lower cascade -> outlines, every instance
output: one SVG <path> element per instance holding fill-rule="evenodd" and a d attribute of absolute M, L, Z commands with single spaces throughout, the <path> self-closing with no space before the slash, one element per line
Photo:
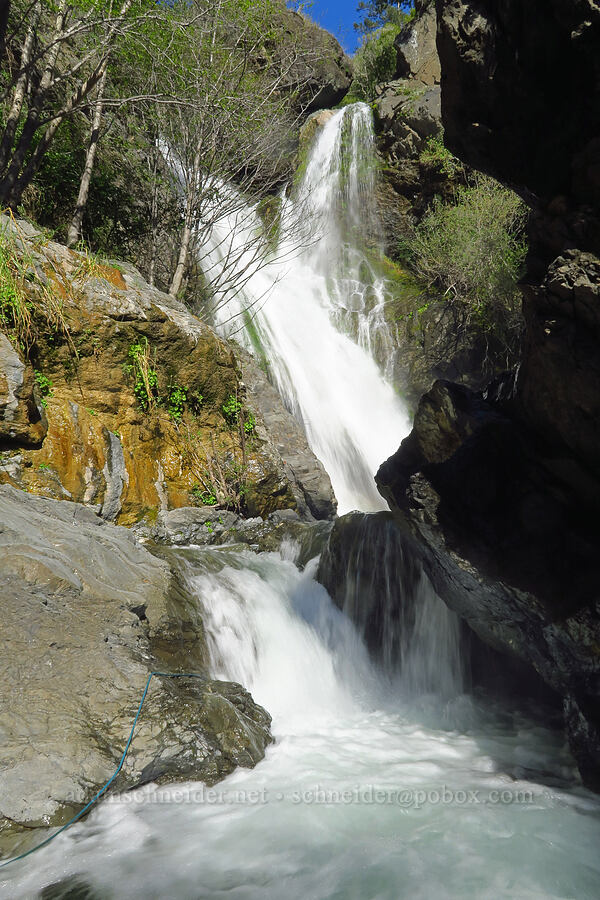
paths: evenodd
<path fill-rule="evenodd" d="M 597 841 L 600 829 L 600 802 L 591 794 L 574 786 L 574 769 L 560 733 L 531 719 L 525 713 L 462 694 L 452 653 L 440 654 L 438 642 L 429 646 L 431 656 L 401 690 L 393 675 L 372 664 L 361 636 L 314 578 L 315 562 L 300 571 L 295 563 L 297 549 L 289 543 L 273 554 L 232 547 L 180 550 L 189 585 L 203 606 L 215 676 L 242 681 L 272 714 L 275 743 L 255 770 L 241 769 L 211 789 L 200 783 L 165 786 L 150 784 L 133 792 L 109 797 L 87 818 L 37 854 L 34 866 L 24 867 L 3 890 L 12 898 L 35 896 L 38 885 L 57 884 L 56 890 L 79 887 L 89 898 L 212 898 L 226 895 L 249 898 L 289 898 L 508 897 L 594 897 L 598 879 Z M 453 627 L 440 616 L 439 602 L 421 586 L 414 597 L 421 608 L 409 637 L 424 654 L 420 617 L 448 644 Z"/>
<path fill-rule="evenodd" d="M 211 900 L 220 897 L 280 900 L 397 900 L 401 897 L 495 898 L 597 897 L 599 880 L 600 799 L 581 787 L 562 734 L 544 710 L 510 707 L 481 693 L 468 694 L 460 625 L 410 559 L 401 561 L 410 572 L 410 587 L 395 610 L 385 603 L 387 570 L 381 543 L 369 544 L 370 517 L 364 516 L 364 536 L 353 562 L 353 582 L 339 572 L 345 594 L 333 599 L 317 578 L 318 558 L 301 565 L 299 545 L 287 539 L 277 552 L 259 552 L 241 545 L 178 548 L 174 552 L 202 612 L 215 678 L 240 682 L 273 717 L 274 742 L 255 769 L 240 768 L 213 788 L 198 782 L 166 786 L 152 783 L 129 793 L 107 797 L 89 816 L 31 858 L 32 862 L 0 876 L 0 895 L 12 898 L 50 898 Z M 396 391 L 383 313 L 385 282 L 370 274 L 369 256 L 356 234 L 369 200 L 370 111 L 360 104 L 334 113 L 318 134 L 296 195 L 282 201 L 282 219 L 295 216 L 294 203 L 309 211 L 316 239 L 293 255 L 280 248 L 272 264 L 249 273 L 240 294 L 227 296 L 213 315 L 220 328 L 261 353 L 286 404 L 304 424 L 309 440 L 330 474 L 341 511 L 384 509 L 372 479 L 376 468 L 407 432 L 408 418 Z M 230 257 L 241 228 L 256 228 L 255 213 L 249 208 L 242 223 L 221 219 L 211 233 L 201 261 L 207 272 Z M 249 261 L 237 258 L 242 272 Z"/>

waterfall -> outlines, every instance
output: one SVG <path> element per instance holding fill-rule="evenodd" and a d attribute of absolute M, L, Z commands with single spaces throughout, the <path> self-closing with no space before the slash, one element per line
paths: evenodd
<path fill-rule="evenodd" d="M 318 577 L 338 605 L 356 625 L 370 651 L 394 683 L 396 691 L 408 699 L 430 694 L 446 700 L 457 696 L 463 691 L 463 668 L 460 621 L 436 594 L 408 540 L 402 536 L 389 513 L 365 514 L 355 513 L 338 522 L 320 560 Z"/>
<path fill-rule="evenodd" d="M 229 897 L 244 900 L 395 900 L 399 897 L 498 898 L 597 897 L 599 880 L 600 804 L 573 781 L 572 765 L 561 734 L 519 712 L 462 696 L 458 621 L 435 594 L 410 550 L 392 526 L 389 513 L 348 516 L 338 521 L 322 560 L 317 584 L 314 559 L 300 572 L 297 547 L 290 541 L 276 553 L 257 553 L 237 545 L 172 550 L 202 611 L 213 676 L 240 681 L 273 716 L 274 743 L 256 769 L 240 768 L 218 785 L 146 785 L 134 792 L 110 795 L 86 818 L 0 878 L 0 893 L 15 900 L 72 896 L 150 900 Z M 215 318 L 224 333 L 232 333 L 260 349 L 287 404 L 303 422 L 312 445 L 330 473 L 341 509 L 383 507 L 372 480 L 376 467 L 395 448 L 409 425 L 393 386 L 387 344 L 393 340 L 384 319 L 385 283 L 377 277 L 365 238 L 374 239 L 372 130 L 368 108 L 359 104 L 334 113 L 317 136 L 297 191 L 282 202 L 282 238 L 267 267 L 248 248 L 260 224 L 256 210 L 234 201 L 212 228 L 200 257 L 208 278 L 226 269 L 239 273 L 239 286 L 216 303 Z M 316 239 L 299 251 L 285 245 L 285 222 L 304 215 Z"/>
<path fill-rule="evenodd" d="M 375 165 L 371 111 L 362 103 L 336 111 L 316 135 L 302 178 L 290 197 L 281 197 L 280 238 L 268 261 L 257 255 L 253 236 L 263 228 L 257 209 L 237 206 L 214 223 L 198 255 L 208 280 L 219 281 L 219 273 L 227 269 L 229 289 L 220 294 L 214 313 L 215 326 L 226 336 L 235 336 L 251 349 L 258 347 L 268 363 L 270 374 L 288 408 L 303 423 L 311 447 L 330 475 L 340 514 L 357 508 L 368 511 L 387 508 L 375 487 L 373 477 L 382 460 L 393 453 L 409 429 L 408 415 L 392 383 L 394 351 L 393 335 L 385 320 L 386 283 L 376 272 L 376 242 L 377 229 L 374 203 Z M 303 246 L 297 246 L 300 221 Z"/>

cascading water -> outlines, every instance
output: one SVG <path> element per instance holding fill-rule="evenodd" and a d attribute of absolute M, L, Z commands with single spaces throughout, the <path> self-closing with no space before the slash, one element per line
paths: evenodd
<path fill-rule="evenodd" d="M 227 266 L 232 289 L 220 296 L 214 315 L 215 324 L 227 335 L 234 334 L 251 348 L 257 340 L 277 386 L 289 409 L 303 422 L 310 444 L 331 477 L 340 513 L 353 509 L 374 510 L 386 508 L 374 485 L 373 476 L 382 461 L 394 451 L 409 428 L 408 416 L 391 382 L 394 355 L 392 335 L 384 317 L 385 281 L 374 273 L 377 250 L 367 251 L 364 232 L 377 233 L 373 211 L 375 162 L 370 109 L 361 103 L 335 112 L 318 134 L 301 181 L 291 198 L 282 198 L 280 231 L 282 236 L 267 265 L 257 256 L 254 236 L 263 228 L 259 216 L 251 208 L 237 209 L 216 222 L 199 256 L 209 281 Z M 308 246 L 298 247 L 297 241 L 309 241 Z"/>
<path fill-rule="evenodd" d="M 91 900 L 211 900 L 225 896 L 239 900 L 394 900 L 401 898 L 597 898 L 599 882 L 600 801 L 579 786 L 561 734 L 519 712 L 463 696 L 457 623 L 410 560 L 386 540 L 386 516 L 357 517 L 359 537 L 346 563 L 344 605 L 360 623 L 357 630 L 314 579 L 316 560 L 300 572 L 293 543 L 283 544 L 279 553 L 259 553 L 237 546 L 178 550 L 190 589 L 202 606 L 214 676 L 241 681 L 273 716 L 275 743 L 255 770 L 240 769 L 211 791 L 199 783 L 169 787 L 150 785 L 125 795 L 109 797 L 89 816 L 30 858 L 1 873 L 0 894 L 12 899 L 85 897 Z M 351 231 L 370 170 L 359 162 L 369 138 L 367 111 L 360 107 L 334 114 L 316 142 L 300 190 L 326 222 L 317 243 L 294 260 L 285 280 L 259 268 L 247 280 L 241 297 L 228 296 L 229 311 L 220 310 L 223 329 L 235 308 L 268 299 L 254 320 L 279 388 L 305 424 L 316 451 L 328 466 L 342 507 L 379 505 L 372 488 L 372 471 L 400 439 L 407 422 L 395 395 L 371 356 L 379 313 L 376 288 L 369 299 L 360 270 L 362 254 Z M 211 237 L 210 258 L 216 267 L 230 242 L 241 248 L 240 228 L 252 227 L 253 214 L 236 223 L 221 221 Z M 405 566 L 407 590 L 397 610 L 376 605 L 396 579 L 397 565 Z M 374 630 L 383 649 L 382 665 L 375 665 L 366 649 Z M 381 524 L 383 543 L 366 539 L 375 518 Z"/>
<path fill-rule="evenodd" d="M 313 578 L 314 564 L 299 572 L 290 545 L 279 553 L 258 554 L 235 547 L 181 551 L 189 584 L 203 605 L 215 675 L 242 681 L 272 714 L 275 743 L 254 770 L 240 769 L 212 790 L 199 783 L 170 786 L 149 785 L 129 794 L 107 798 L 89 817 L 7 875 L 0 876 L 0 894 L 13 900 L 78 896 L 96 900 L 214 900 L 224 896 L 250 900 L 389 900 L 416 898 L 596 898 L 599 880 L 600 802 L 574 783 L 572 765 L 560 733 L 534 723 L 518 712 L 478 704 L 463 696 L 401 698 L 394 686 L 371 664 L 358 634 Z"/>

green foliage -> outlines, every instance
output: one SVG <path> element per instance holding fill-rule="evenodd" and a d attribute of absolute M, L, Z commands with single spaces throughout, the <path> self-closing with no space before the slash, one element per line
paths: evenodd
<path fill-rule="evenodd" d="M 12 339 L 14 343 L 23 348 L 26 343 L 31 332 L 32 323 L 31 318 L 31 304 L 24 291 L 16 270 L 16 258 L 4 235 L 0 243 L 0 328 Z"/>
<path fill-rule="evenodd" d="M 53 347 L 63 341 L 67 342 L 73 357 L 77 358 L 77 352 L 71 340 L 68 325 L 65 318 L 62 301 L 47 280 L 42 281 L 36 272 L 36 264 L 30 253 L 23 250 L 22 246 L 18 249 L 16 243 L 19 232 L 18 225 L 13 225 L 15 232 L 7 229 L 0 231 L 0 328 L 25 356 L 34 356 L 33 349 L 43 336 Z"/>
<path fill-rule="evenodd" d="M 53 390 L 52 392 L 53 383 L 49 377 L 45 375 L 40 371 L 36 369 L 34 372 L 35 379 L 37 384 L 40 397 L 40 401 L 43 407 L 47 407 L 47 398 L 53 396 Z"/>
<path fill-rule="evenodd" d="M 231 427 L 238 424 L 239 414 L 243 408 L 241 403 L 234 395 L 230 395 L 222 407 L 223 414 L 227 423 Z"/>
<path fill-rule="evenodd" d="M 241 402 L 234 395 L 230 395 L 222 408 L 225 419 L 227 423 L 230 427 L 240 426 L 247 435 L 251 434 L 255 430 L 256 422 L 254 415 L 250 411 L 246 410 Z"/>
<path fill-rule="evenodd" d="M 428 285 L 437 288 L 454 308 L 456 315 L 456 328 L 487 332 L 506 347 L 514 346 L 521 329 L 520 297 L 516 283 L 521 274 L 526 252 L 524 229 L 526 221 L 526 207 L 514 193 L 488 177 L 479 176 L 472 186 L 458 188 L 454 204 L 443 204 L 437 201 L 419 226 L 410 244 L 411 264 L 416 275 Z"/>
<path fill-rule="evenodd" d="M 411 1 L 396 3 L 390 3 L 385 0 L 360 0 L 357 7 L 357 11 L 361 17 L 361 21 L 354 24 L 354 29 L 364 36 L 389 23 L 401 27 L 413 18 L 415 13 L 414 5 Z"/>
<path fill-rule="evenodd" d="M 393 79 L 396 72 L 397 60 L 397 54 L 394 42 L 401 29 L 398 24 L 388 23 L 372 34 L 365 37 L 361 46 L 356 53 L 354 59 L 354 77 L 349 93 L 351 103 L 360 100 L 371 103 L 376 97 L 375 89 L 378 84 Z"/>
<path fill-rule="evenodd" d="M 158 374 L 154 366 L 150 346 L 147 338 L 143 337 L 141 341 L 131 345 L 128 352 L 129 363 L 125 365 L 125 370 L 133 376 L 134 382 L 133 390 L 141 408 L 145 412 L 150 412 L 160 400 L 158 385 Z"/>
<path fill-rule="evenodd" d="M 175 385 L 171 387 L 167 400 L 167 406 L 169 414 L 174 420 L 179 421 L 182 417 L 187 399 L 187 389 L 178 385 Z"/>
<path fill-rule="evenodd" d="M 426 141 L 424 149 L 422 150 L 419 158 L 422 163 L 433 166 L 441 172 L 449 177 L 453 177 L 462 167 L 460 161 L 444 146 L 443 135 L 429 137 Z"/>
<path fill-rule="evenodd" d="M 208 488 L 196 482 L 194 484 L 190 491 L 190 494 L 194 501 L 201 505 L 214 506 L 218 503 L 215 490 L 210 483 L 207 475 Z"/>

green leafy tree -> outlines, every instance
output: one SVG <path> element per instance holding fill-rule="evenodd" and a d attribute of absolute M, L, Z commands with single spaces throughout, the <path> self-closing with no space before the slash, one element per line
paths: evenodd
<path fill-rule="evenodd" d="M 356 8 L 361 20 L 354 24 L 354 29 L 365 37 L 387 24 L 401 26 L 411 19 L 414 12 L 414 4 L 408 0 L 404 2 L 389 3 L 384 0 L 361 0 Z"/>
<path fill-rule="evenodd" d="M 12 28 L 12 41 L 18 60 L 13 67 L 3 67 L 0 85 L 6 102 L 0 138 L 0 204 L 16 209 L 26 189 L 36 175 L 62 124 L 87 108 L 94 93 L 102 83 L 111 56 L 125 35 L 139 29 L 144 21 L 163 15 L 163 7 L 149 0 L 78 0 L 77 4 L 65 0 L 18 0 L 11 5 L 9 23 Z"/>

